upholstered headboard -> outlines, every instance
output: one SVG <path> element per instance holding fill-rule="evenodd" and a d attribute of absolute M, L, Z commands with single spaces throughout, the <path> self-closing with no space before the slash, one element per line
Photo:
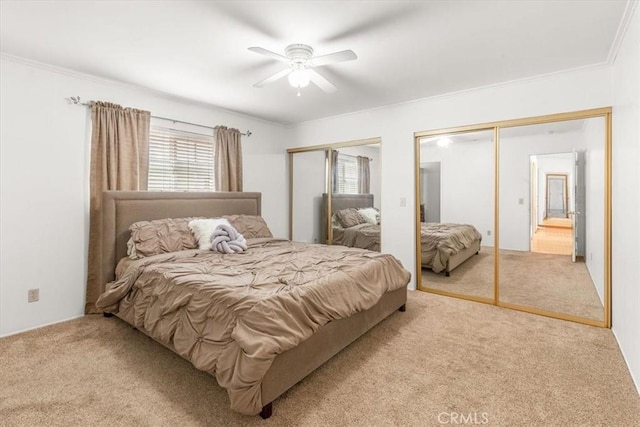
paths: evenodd
<path fill-rule="evenodd" d="M 328 224 L 328 219 L 336 212 L 342 209 L 351 208 L 365 208 L 374 206 L 374 198 L 373 194 L 343 194 L 333 193 L 331 199 L 331 215 L 328 215 L 328 193 L 323 193 L 322 201 L 321 226 L 321 242 L 326 244 L 328 236 L 328 232 L 327 228 Z"/>
<path fill-rule="evenodd" d="M 261 215 L 261 193 L 251 192 L 163 192 L 141 191 L 104 191 L 103 195 L 102 214 L 102 260 L 100 277 L 103 286 L 114 279 L 116 265 L 119 260 L 127 255 L 127 242 L 130 236 L 129 229 L 130 225 L 138 221 L 168 218 L 178 218 L 198 216 L 209 217 L 236 214 Z"/>

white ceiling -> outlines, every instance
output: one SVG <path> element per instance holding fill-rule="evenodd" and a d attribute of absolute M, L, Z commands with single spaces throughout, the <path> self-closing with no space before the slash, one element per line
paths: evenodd
<path fill-rule="evenodd" d="M 4 53 L 141 86 L 283 124 L 289 124 L 371 108 L 552 72 L 607 62 L 627 5 L 627 0 L 439 1 L 317 1 L 313 2 L 291 1 L 220 2 L 202 1 L 2 1 L 0 5 L 0 50 Z M 253 84 L 282 69 L 283 64 L 248 51 L 247 47 L 258 46 L 280 53 L 291 43 L 311 44 L 317 56 L 351 48 L 358 56 L 357 60 L 316 69 L 337 86 L 338 92 L 327 95 L 311 84 L 299 98 L 285 79 L 262 89 L 254 88 Z"/>

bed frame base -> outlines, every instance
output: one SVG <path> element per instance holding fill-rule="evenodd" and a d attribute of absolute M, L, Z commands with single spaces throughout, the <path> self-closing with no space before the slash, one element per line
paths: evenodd
<path fill-rule="evenodd" d="M 267 418 L 271 417 L 273 408 L 272 405 L 272 401 L 264 406 L 263 407 L 260 413 L 260 417 L 263 419 L 267 419 Z"/>
<path fill-rule="evenodd" d="M 277 356 L 263 379 L 262 386 L 262 396 L 263 408 L 259 415 L 264 419 L 272 413 L 271 403 L 286 391 L 365 333 L 378 323 L 396 311 L 406 311 L 407 287 L 385 293 L 378 303 L 369 309 L 358 313 L 350 317 L 332 321 L 324 325 L 311 337 L 297 346 Z"/>
<path fill-rule="evenodd" d="M 462 250 L 456 254 L 451 256 L 448 261 L 446 267 L 443 271 L 446 277 L 450 277 L 450 273 L 457 267 L 465 261 L 470 258 L 474 255 L 478 255 L 481 248 L 481 240 L 475 240 L 469 247 Z M 432 268 L 423 264 L 421 268 Z"/>

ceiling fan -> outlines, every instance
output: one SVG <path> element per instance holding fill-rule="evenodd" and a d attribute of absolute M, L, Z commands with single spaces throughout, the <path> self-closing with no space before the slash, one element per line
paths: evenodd
<path fill-rule="evenodd" d="M 254 87 L 261 88 L 282 78 L 288 76 L 289 83 L 298 90 L 297 96 L 301 95 L 300 89 L 307 86 L 311 81 L 315 84 L 322 90 L 327 93 L 332 93 L 337 90 L 335 86 L 312 68 L 319 67 L 340 62 L 348 61 L 357 59 L 357 55 L 352 50 L 346 50 L 330 54 L 313 57 L 313 48 L 304 44 L 292 44 L 285 48 L 285 56 L 260 47 L 253 47 L 247 48 L 251 51 L 288 64 L 287 68 L 255 84 Z"/>

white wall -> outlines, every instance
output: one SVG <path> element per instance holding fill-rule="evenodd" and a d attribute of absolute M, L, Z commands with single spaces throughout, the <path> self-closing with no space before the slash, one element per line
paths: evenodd
<path fill-rule="evenodd" d="M 605 137 L 605 123 L 603 118 L 586 120 L 584 133 L 586 149 L 585 156 L 586 216 L 584 216 L 586 224 L 586 239 L 585 262 L 601 301 L 604 305 L 604 248 L 605 238 L 603 230 L 605 208 L 604 198 L 605 194 L 605 151 L 602 142 Z"/>
<path fill-rule="evenodd" d="M 447 146 L 441 148 L 435 143 L 421 143 L 420 162 L 440 161 L 440 222 L 449 223 L 472 224 L 482 235 L 482 246 L 494 246 L 494 194 L 493 141 L 485 139 L 476 141 L 462 142 L 454 142 Z"/>
<path fill-rule="evenodd" d="M 294 127 L 293 146 L 305 146 L 331 142 L 362 139 L 375 136 L 382 138 L 382 208 L 385 218 L 382 228 L 382 251 L 395 255 L 412 274 L 412 286 L 415 286 L 415 249 L 415 219 L 414 132 L 524 117 L 607 106 L 611 104 L 610 67 L 595 67 L 482 88 L 375 109 L 302 123 Z M 401 206 L 400 198 L 406 198 L 406 206 Z"/>
<path fill-rule="evenodd" d="M 66 104 L 64 97 L 79 96 L 85 100 L 102 100 L 151 111 L 155 115 L 211 126 L 220 124 L 254 132 L 250 138 L 243 137 L 244 185 L 245 191 L 259 191 L 263 193 L 263 215 L 276 236 L 286 236 L 288 228 L 285 148 L 289 131 L 283 127 L 226 111 L 179 101 L 152 92 L 43 65 L 24 62 L 16 58 L 2 56 L 0 64 L 1 179 L 0 232 L 0 336 L 82 315 L 84 307 L 88 218 L 88 196 L 90 115 L 87 107 Z M 40 288 L 40 302 L 27 303 L 27 289 Z"/>
<path fill-rule="evenodd" d="M 640 227 L 640 27 L 640 8 L 636 7 L 624 39 L 614 63 L 612 75 L 613 99 L 612 160 L 612 225 L 612 282 L 613 286 L 612 299 L 613 329 L 637 386 L 640 390 L 640 262 L 640 242 L 638 238 Z"/>

